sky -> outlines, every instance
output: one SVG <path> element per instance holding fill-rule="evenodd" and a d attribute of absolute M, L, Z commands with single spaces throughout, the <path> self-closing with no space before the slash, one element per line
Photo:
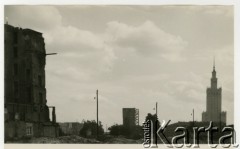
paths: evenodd
<path fill-rule="evenodd" d="M 158 116 L 160 120 L 171 120 L 172 122 L 192 120 L 192 109 L 195 109 L 195 120 L 201 121 L 202 112 L 206 110 L 206 90 L 210 85 L 210 81 L 214 56 L 215 60 L 219 87 L 222 87 L 222 110 L 227 112 L 227 124 L 233 124 L 234 92 L 234 51 L 233 6 L 176 6 L 172 5 L 166 6 L 129 6 L 125 5 L 119 6 L 62 5 L 38 6 L 30 5 L 26 6 L 5 6 L 5 19 L 9 24 L 17 27 L 28 28 L 42 32 L 45 40 L 46 53 L 55 52 L 59 54 L 46 57 L 46 76 L 47 104 L 56 106 L 57 122 L 82 122 L 82 120 L 96 120 L 96 90 L 99 89 L 99 119 L 105 127 L 115 124 L 122 124 L 122 108 L 139 108 L 140 124 L 144 121 L 147 113 L 155 113 L 155 103 L 158 102 Z"/>

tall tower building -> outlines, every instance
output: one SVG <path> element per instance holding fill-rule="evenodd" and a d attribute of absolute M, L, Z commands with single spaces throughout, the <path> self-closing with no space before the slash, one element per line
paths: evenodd
<path fill-rule="evenodd" d="M 133 108 L 124 108 L 122 109 L 123 113 L 123 125 L 129 128 L 133 126 L 139 125 L 139 109 Z"/>
<path fill-rule="evenodd" d="M 215 62 L 214 60 L 213 70 L 212 72 L 211 85 L 206 91 L 207 96 L 206 97 L 206 112 L 203 112 L 202 115 L 202 121 L 206 121 L 221 122 L 226 123 L 226 112 L 222 112 L 222 87 L 218 88 L 217 84 L 217 80 L 215 66 Z"/>

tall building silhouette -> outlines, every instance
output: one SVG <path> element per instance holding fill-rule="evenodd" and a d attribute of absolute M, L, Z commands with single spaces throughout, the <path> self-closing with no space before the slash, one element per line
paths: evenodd
<path fill-rule="evenodd" d="M 217 80 L 215 66 L 215 62 L 214 60 L 212 75 L 211 81 L 211 85 L 206 91 L 207 94 L 206 99 L 206 112 L 205 110 L 202 114 L 202 121 L 207 121 L 220 122 L 226 123 L 226 112 L 222 112 L 222 87 L 218 88 L 217 84 Z"/>
<path fill-rule="evenodd" d="M 52 137 L 58 136 L 58 125 L 56 122 L 55 106 L 47 106 L 45 79 L 46 52 L 45 47 L 44 38 L 42 37 L 42 33 L 29 29 L 24 29 L 5 24 L 4 29 L 4 62 L 5 66 L 4 73 L 4 106 L 5 112 L 4 116 L 5 137 L 6 140 L 14 138 L 31 137 L 51 136 Z M 50 118 L 50 110 L 52 110 L 52 121 Z"/>
<path fill-rule="evenodd" d="M 139 109 L 133 108 L 124 108 L 122 109 L 123 115 L 123 125 L 130 128 L 130 127 L 134 126 L 139 125 Z"/>

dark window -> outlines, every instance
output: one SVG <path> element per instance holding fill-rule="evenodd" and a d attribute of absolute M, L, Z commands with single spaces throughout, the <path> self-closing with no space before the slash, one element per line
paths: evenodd
<path fill-rule="evenodd" d="M 14 100 L 15 103 L 18 103 L 18 98 L 15 97 Z"/>
<path fill-rule="evenodd" d="M 44 58 L 40 55 L 38 57 L 38 65 L 40 70 L 42 68 L 44 64 L 43 63 Z"/>
<path fill-rule="evenodd" d="M 16 81 L 14 81 L 14 94 L 16 98 L 18 94 L 18 82 Z"/>
<path fill-rule="evenodd" d="M 41 86 L 42 86 L 42 78 L 39 74 L 38 79 L 38 85 Z"/>
<path fill-rule="evenodd" d="M 39 100 L 40 104 L 43 104 L 43 94 L 41 93 L 39 93 Z"/>
<path fill-rule="evenodd" d="M 20 116 L 20 120 L 25 121 L 25 113 L 21 113 Z"/>
<path fill-rule="evenodd" d="M 13 51 L 14 49 L 14 58 L 18 58 L 18 51 L 17 47 L 14 47 Z"/>
<path fill-rule="evenodd" d="M 14 32 L 14 43 L 17 44 L 18 42 L 18 33 L 16 32 Z"/>
<path fill-rule="evenodd" d="M 31 102 L 31 98 L 32 94 L 31 89 L 30 87 L 27 87 L 27 100 L 29 104 Z"/>
<path fill-rule="evenodd" d="M 14 64 L 14 75 L 18 75 L 18 64 Z"/>
<path fill-rule="evenodd" d="M 30 79 L 30 69 L 27 69 L 26 72 L 26 79 Z"/>

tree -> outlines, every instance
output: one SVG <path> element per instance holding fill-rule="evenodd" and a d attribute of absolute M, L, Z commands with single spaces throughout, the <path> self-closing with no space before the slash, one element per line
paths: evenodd
<path fill-rule="evenodd" d="M 156 114 L 154 114 L 148 113 L 148 114 L 145 119 L 145 121 L 150 120 L 152 120 L 152 122 L 156 122 L 157 118 Z"/>
<path fill-rule="evenodd" d="M 120 125 L 116 124 L 108 128 L 109 132 L 110 130 L 110 135 L 117 136 L 119 136 L 121 133 L 121 129 L 122 125 Z"/>
<path fill-rule="evenodd" d="M 143 134 L 142 126 L 137 126 L 139 125 L 133 126 L 131 128 L 121 125 L 116 125 L 118 124 L 114 125 L 108 128 L 109 131 L 110 129 L 110 135 L 117 136 L 123 136 L 127 138 L 134 139 L 138 139 L 142 138 Z"/>
<path fill-rule="evenodd" d="M 153 114 L 153 115 L 150 113 L 149 112 L 145 119 L 145 123 L 148 119 L 149 120 L 153 122 L 153 126 L 155 126 L 152 128 L 156 128 L 156 124 L 157 124 L 157 128 L 161 127 L 160 126 L 160 123 L 159 122 L 156 114 Z"/>
<path fill-rule="evenodd" d="M 88 121 L 84 121 L 83 127 L 80 131 L 80 135 L 84 137 L 95 137 L 97 134 L 97 125 L 96 121 L 92 120 L 93 121 L 86 120 Z M 104 131 L 103 127 L 101 123 L 102 122 L 99 122 L 98 127 L 98 133 L 99 135 L 103 135 Z"/>
<path fill-rule="evenodd" d="M 145 122 L 149 121 L 148 120 L 152 121 L 153 127 L 153 136 L 155 141 L 156 141 L 157 135 L 158 134 L 156 134 L 159 127 L 160 127 L 160 123 L 159 122 L 156 114 L 151 115 L 153 114 L 149 113 L 147 113 L 149 114 L 146 116 Z"/>

